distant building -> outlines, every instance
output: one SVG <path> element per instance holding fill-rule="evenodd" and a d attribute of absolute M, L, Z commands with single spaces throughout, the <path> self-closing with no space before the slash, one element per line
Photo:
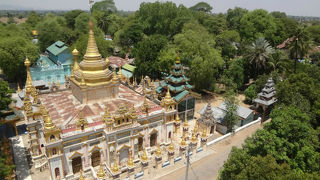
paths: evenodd
<path fill-rule="evenodd" d="M 34 66 L 30 68 L 31 75 L 34 81 L 39 81 L 41 80 L 45 82 L 58 82 L 62 84 L 66 83 L 65 82 L 65 76 L 70 76 L 71 72 L 70 67 L 72 63 L 72 55 L 69 53 L 68 48 L 63 42 L 59 41 L 57 41 L 46 49 L 46 53 L 49 55 L 40 55 L 40 57 L 36 62 Z"/>

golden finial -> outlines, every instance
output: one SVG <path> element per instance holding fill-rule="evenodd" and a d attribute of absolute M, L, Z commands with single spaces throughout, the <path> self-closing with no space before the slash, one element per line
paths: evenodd
<path fill-rule="evenodd" d="M 177 122 L 181 122 L 181 121 L 178 114 L 177 113 L 175 121 Z"/>
<path fill-rule="evenodd" d="M 185 135 L 185 133 L 183 133 L 182 139 L 180 144 L 182 145 L 180 146 L 186 146 Z"/>
<path fill-rule="evenodd" d="M 30 67 L 31 63 L 29 59 L 27 57 L 24 63 L 27 69 L 27 73 L 26 84 L 26 94 L 31 94 L 32 88 L 32 79 L 30 71 Z"/>
<path fill-rule="evenodd" d="M 108 58 L 106 58 L 105 61 L 107 65 L 108 66 L 110 62 Z"/>
<path fill-rule="evenodd" d="M 87 127 L 88 123 L 86 119 L 83 117 L 83 113 L 81 111 L 79 114 L 79 118 L 76 124 L 79 129 L 82 127 L 85 127 L 83 128 Z"/>
<path fill-rule="evenodd" d="M 93 24 L 91 19 L 90 17 L 89 24 L 89 35 L 87 47 L 86 52 L 84 56 L 84 60 L 86 61 L 90 61 L 101 60 L 101 54 L 100 54 L 97 46 L 96 43 L 93 30 Z"/>
<path fill-rule="evenodd" d="M 97 172 L 97 177 L 101 179 L 105 177 L 105 173 L 103 169 L 102 163 L 100 163 L 100 167 L 98 173 Z"/>
<path fill-rule="evenodd" d="M 85 180 L 85 178 L 84 178 L 82 173 L 83 173 L 82 169 L 80 169 L 80 173 L 79 180 Z"/>
<path fill-rule="evenodd" d="M 196 121 L 196 124 L 195 124 L 193 132 L 196 134 L 198 133 L 198 126 Z"/>
<path fill-rule="evenodd" d="M 18 82 L 17 87 L 17 91 L 18 93 L 21 92 L 21 89 Z"/>
<path fill-rule="evenodd" d="M 108 109 L 106 105 L 105 109 L 105 113 L 103 117 L 103 121 L 107 124 L 109 124 L 107 125 L 113 124 L 113 120 L 111 115 L 109 111 L 109 107 Z"/>
<path fill-rule="evenodd" d="M 46 112 L 45 111 L 44 122 L 44 129 L 47 130 L 53 130 L 51 129 L 55 128 L 55 126 L 52 122 L 50 115 L 49 115 L 47 110 L 45 110 Z"/>
<path fill-rule="evenodd" d="M 60 87 L 59 79 L 57 79 L 56 84 L 57 87 Z"/>
<path fill-rule="evenodd" d="M 177 53 L 177 57 L 176 64 L 180 64 L 180 55 L 178 51 Z"/>
<path fill-rule="evenodd" d="M 171 138 L 171 142 L 168 149 L 170 151 L 174 151 L 174 146 Z"/>
<path fill-rule="evenodd" d="M 76 48 L 72 51 L 72 55 L 76 58 L 74 59 L 77 60 L 76 57 L 78 57 L 79 53 L 79 52 Z"/>
<path fill-rule="evenodd" d="M 161 149 L 159 144 L 155 154 L 158 156 L 161 156 L 162 154 Z"/>
<path fill-rule="evenodd" d="M 138 118 L 135 107 L 134 108 L 134 104 L 131 109 L 130 115 L 132 120 L 135 122 Z"/>
<path fill-rule="evenodd" d="M 114 83 L 115 84 L 119 82 L 118 78 L 117 77 L 116 71 L 114 68 L 113 73 L 112 83 Z"/>
<path fill-rule="evenodd" d="M 143 162 L 147 162 L 148 160 L 148 158 L 146 153 L 146 149 L 145 148 L 142 156 L 141 155 L 141 159 Z"/>
<path fill-rule="evenodd" d="M 191 141 L 195 143 L 197 142 L 197 138 L 194 132 L 192 135 Z"/>
<path fill-rule="evenodd" d="M 187 118 L 184 122 L 183 126 L 186 127 L 190 126 L 188 125 L 188 121 Z"/>
<path fill-rule="evenodd" d="M 206 128 L 204 128 L 202 134 L 202 138 L 206 138 L 207 136 Z"/>
<path fill-rule="evenodd" d="M 28 94 L 26 94 L 26 96 L 24 98 L 24 107 L 23 105 L 24 111 L 25 111 L 27 116 L 31 116 L 33 113 L 31 101 Z"/>
<path fill-rule="evenodd" d="M 114 155 L 114 161 L 112 169 L 111 169 L 113 173 L 117 173 L 119 170 L 118 166 L 117 165 L 116 157 Z"/>
<path fill-rule="evenodd" d="M 118 78 L 121 82 L 123 79 L 122 70 L 120 66 L 118 73 Z"/>
<path fill-rule="evenodd" d="M 127 164 L 129 167 L 134 167 L 134 161 L 133 163 L 132 153 L 130 149 L 129 152 L 129 158 Z"/>
<path fill-rule="evenodd" d="M 80 86 L 86 86 L 85 80 L 83 72 L 82 73 Z"/>

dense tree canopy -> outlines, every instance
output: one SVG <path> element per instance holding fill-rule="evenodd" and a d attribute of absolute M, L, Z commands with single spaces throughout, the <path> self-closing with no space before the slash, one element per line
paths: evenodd
<path fill-rule="evenodd" d="M 9 108 L 8 106 L 11 102 L 12 101 L 11 97 L 11 93 L 13 93 L 13 90 L 9 88 L 8 83 L 6 81 L 0 80 L 0 111 L 3 110 L 5 110 Z M 1 116 L 1 111 L 0 114 Z"/>

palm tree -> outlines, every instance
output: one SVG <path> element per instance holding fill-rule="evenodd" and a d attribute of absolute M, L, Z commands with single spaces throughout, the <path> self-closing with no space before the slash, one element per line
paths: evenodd
<path fill-rule="evenodd" d="M 257 72 L 262 69 L 265 69 L 268 61 L 271 57 L 271 56 L 274 52 L 274 50 L 266 40 L 262 37 L 260 37 L 255 42 L 254 41 L 250 47 L 249 45 L 249 52 L 247 56 L 250 61 L 251 64 L 255 64 L 256 70 L 255 69 L 256 77 L 259 73 Z"/>
<path fill-rule="evenodd" d="M 307 55 L 309 51 L 311 48 L 311 43 L 309 33 L 307 32 L 305 27 L 301 26 L 298 28 L 297 28 L 292 39 L 293 39 L 289 46 L 289 55 L 291 59 L 295 59 L 294 70 L 295 73 L 296 71 L 296 66 L 298 58 L 303 59 L 305 55 Z"/>

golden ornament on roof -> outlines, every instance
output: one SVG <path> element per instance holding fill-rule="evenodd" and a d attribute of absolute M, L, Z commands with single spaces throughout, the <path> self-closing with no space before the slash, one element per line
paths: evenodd
<path fill-rule="evenodd" d="M 182 139 L 180 144 L 182 145 L 180 146 L 186 146 L 185 135 L 185 133 L 183 133 Z"/>
<path fill-rule="evenodd" d="M 157 156 L 161 156 L 162 154 L 161 149 L 159 144 L 158 147 L 156 151 L 156 154 Z"/>
<path fill-rule="evenodd" d="M 119 80 L 116 74 L 116 70 L 115 69 L 113 70 L 113 74 L 112 83 L 114 83 L 115 84 L 119 82 Z"/>
<path fill-rule="evenodd" d="M 114 157 L 114 161 L 112 169 L 111 169 L 113 173 L 115 173 L 119 172 L 119 169 L 117 164 L 116 157 Z"/>
<path fill-rule="evenodd" d="M 172 139 L 168 149 L 170 151 L 174 151 L 174 146 L 172 141 Z"/>
<path fill-rule="evenodd" d="M 118 75 L 118 79 L 123 80 L 122 70 L 120 66 L 119 68 Z"/>
<path fill-rule="evenodd" d="M 104 178 L 105 177 L 105 173 L 103 169 L 102 163 L 100 163 L 100 167 L 98 172 L 97 175 L 98 178 Z"/>
<path fill-rule="evenodd" d="M 188 127 L 189 126 L 187 118 L 184 122 L 183 126 L 186 127 Z"/>
<path fill-rule="evenodd" d="M 197 143 L 197 138 L 194 132 L 192 135 L 191 141 L 195 143 L 196 141 Z"/>
<path fill-rule="evenodd" d="M 202 134 L 202 138 L 206 138 L 207 136 L 206 128 L 204 128 Z"/>
<path fill-rule="evenodd" d="M 179 119 L 179 115 L 176 115 L 176 117 L 175 121 L 177 122 L 181 122 L 180 117 Z"/>
<path fill-rule="evenodd" d="M 79 51 L 75 48 L 72 52 L 73 57 L 74 56 L 78 56 L 79 55 Z"/>
<path fill-rule="evenodd" d="M 129 154 L 129 158 L 127 164 L 129 167 L 134 167 L 134 161 L 133 163 L 132 153 L 130 149 Z"/>
<path fill-rule="evenodd" d="M 82 169 L 80 169 L 80 173 L 79 180 L 85 180 L 85 178 L 84 178 L 82 173 L 83 173 Z"/>
<path fill-rule="evenodd" d="M 143 155 L 142 154 L 141 159 L 143 162 L 147 162 L 148 160 L 147 153 L 146 155 L 146 150 L 144 148 Z"/>

